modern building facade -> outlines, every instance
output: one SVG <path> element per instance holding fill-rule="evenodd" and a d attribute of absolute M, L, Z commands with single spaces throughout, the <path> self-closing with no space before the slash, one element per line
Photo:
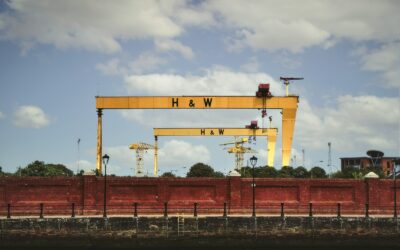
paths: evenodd
<path fill-rule="evenodd" d="M 394 164 L 394 160 L 399 159 L 400 157 L 383 157 L 378 159 L 374 159 L 374 163 L 371 158 L 367 156 L 363 156 L 365 157 L 352 157 L 340 158 L 341 160 L 341 170 L 343 171 L 347 168 L 353 167 L 355 168 L 362 169 L 375 166 L 379 166 L 381 167 L 383 172 L 386 177 L 391 175 L 393 172 Z"/>

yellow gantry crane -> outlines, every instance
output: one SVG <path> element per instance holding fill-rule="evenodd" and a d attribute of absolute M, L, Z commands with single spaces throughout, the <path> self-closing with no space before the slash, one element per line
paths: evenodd
<path fill-rule="evenodd" d="M 155 149 L 157 148 L 153 145 L 142 142 L 138 142 L 130 145 L 129 148 L 135 150 L 136 152 L 136 176 L 143 176 L 144 174 L 144 153 L 148 151 L 147 150 L 151 149 Z"/>
<path fill-rule="evenodd" d="M 161 136 L 256 136 L 254 137 L 261 136 L 267 137 L 267 142 L 268 166 L 272 167 L 274 166 L 275 148 L 277 135 L 278 131 L 277 128 L 154 128 L 153 133 L 155 138 L 154 163 L 154 176 L 158 176 L 158 137 Z"/>
<path fill-rule="evenodd" d="M 248 142 L 248 138 L 240 138 L 236 136 L 235 135 L 235 139 L 233 142 L 229 142 L 220 144 L 222 146 L 232 145 L 233 143 L 233 147 L 227 148 L 228 153 L 234 153 L 235 155 L 235 167 L 234 169 L 239 173 L 243 166 L 244 156 L 245 153 L 256 153 L 258 152 L 254 150 L 249 147 L 244 147 L 243 144 Z"/>
<path fill-rule="evenodd" d="M 282 166 L 289 166 L 296 114 L 297 112 L 299 97 L 291 95 L 289 96 L 274 96 L 269 93 L 269 85 L 265 84 L 264 85 L 254 96 L 96 96 L 96 105 L 98 121 L 97 132 L 97 151 L 96 168 L 100 173 L 102 170 L 102 120 L 103 109 L 256 109 L 260 110 L 273 109 L 282 109 Z"/>

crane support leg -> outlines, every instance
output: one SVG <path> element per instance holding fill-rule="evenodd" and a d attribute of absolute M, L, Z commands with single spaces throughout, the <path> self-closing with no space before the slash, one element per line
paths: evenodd
<path fill-rule="evenodd" d="M 293 138 L 296 113 L 297 109 L 282 109 L 282 166 L 289 166 Z"/>
<path fill-rule="evenodd" d="M 102 109 L 97 109 L 98 118 L 97 135 L 97 149 L 96 166 L 96 170 L 98 171 L 98 175 L 102 173 Z"/>
<path fill-rule="evenodd" d="M 268 166 L 270 167 L 274 167 L 275 148 L 276 142 L 276 135 L 272 136 L 269 136 L 268 139 L 267 147 L 268 157 Z"/>
<path fill-rule="evenodd" d="M 154 176 L 157 177 L 158 175 L 158 138 L 159 137 L 155 136 L 154 153 Z"/>

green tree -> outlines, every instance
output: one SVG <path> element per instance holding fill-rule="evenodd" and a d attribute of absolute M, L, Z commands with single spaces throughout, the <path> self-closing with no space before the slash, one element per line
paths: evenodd
<path fill-rule="evenodd" d="M 75 175 L 77 176 L 83 176 L 84 174 L 84 170 L 82 169 L 79 171 L 80 172 Z"/>
<path fill-rule="evenodd" d="M 222 172 L 218 171 L 214 171 L 213 177 L 220 178 L 225 177 L 225 176 Z"/>
<path fill-rule="evenodd" d="M 177 177 L 171 172 L 165 172 L 160 176 L 163 177 Z"/>
<path fill-rule="evenodd" d="M 335 178 L 342 178 L 357 179 L 361 179 L 367 174 L 370 172 L 374 172 L 376 174 L 381 178 L 385 176 L 384 175 L 383 170 L 379 167 L 367 167 L 363 169 L 362 169 L 355 167 L 348 167 L 342 170 L 341 172 L 340 170 L 332 174 L 332 177 Z"/>
<path fill-rule="evenodd" d="M 331 174 L 331 177 L 334 178 L 346 178 L 343 173 L 343 172 L 339 170 L 340 171 L 337 171 Z"/>
<path fill-rule="evenodd" d="M 15 175 L 22 176 L 73 176 L 73 171 L 72 171 L 65 166 L 61 164 L 46 164 L 42 161 L 34 161 L 26 166 L 25 168 L 19 168 L 15 174 Z"/>
<path fill-rule="evenodd" d="M 316 166 L 314 167 L 310 170 L 310 174 L 311 178 L 327 178 L 327 176 L 325 170 L 323 168 Z"/>
<path fill-rule="evenodd" d="M 278 176 L 278 173 L 276 169 L 272 167 L 264 166 L 254 167 L 254 176 L 258 178 L 274 178 Z M 240 170 L 241 177 L 248 178 L 252 177 L 253 175 L 253 168 L 248 166 L 244 166 L 246 167 L 242 167 L 241 172 Z"/>
<path fill-rule="evenodd" d="M 266 166 L 262 167 L 259 167 L 255 168 L 255 175 L 256 177 L 265 178 L 276 178 L 278 176 L 278 172 L 275 168 Z"/>
<path fill-rule="evenodd" d="M 283 178 L 290 178 L 294 177 L 294 169 L 290 166 L 285 166 L 287 167 L 282 167 L 278 172 L 278 177 Z"/>
<path fill-rule="evenodd" d="M 252 177 L 252 168 L 248 166 L 244 166 L 246 167 L 242 167 L 240 171 L 241 177 Z"/>
<path fill-rule="evenodd" d="M 293 172 L 293 176 L 296 178 L 308 178 L 310 175 L 307 169 L 301 166 L 300 166 L 296 168 L 295 168 Z"/>
<path fill-rule="evenodd" d="M 11 173 L 3 172 L 1 165 L 0 167 L 0 177 L 5 176 L 12 176 L 12 174 Z"/>
<path fill-rule="evenodd" d="M 192 166 L 187 174 L 187 177 L 214 177 L 214 169 L 210 166 L 206 164 L 202 163 L 197 163 Z"/>
<path fill-rule="evenodd" d="M 343 178 L 354 178 L 362 175 L 361 170 L 358 168 L 353 167 L 349 167 L 344 169 L 343 168 L 342 174 Z"/>

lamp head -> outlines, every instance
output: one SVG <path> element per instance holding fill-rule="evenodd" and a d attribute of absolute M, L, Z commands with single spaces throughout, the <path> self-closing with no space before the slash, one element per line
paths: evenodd
<path fill-rule="evenodd" d="M 110 157 L 106 154 L 104 156 L 103 154 L 102 160 L 103 158 L 103 162 L 106 166 L 108 164 L 109 160 Z"/>
<path fill-rule="evenodd" d="M 255 158 L 254 154 L 250 159 L 250 162 L 253 167 L 257 164 L 257 160 L 258 160 L 256 156 Z"/>

